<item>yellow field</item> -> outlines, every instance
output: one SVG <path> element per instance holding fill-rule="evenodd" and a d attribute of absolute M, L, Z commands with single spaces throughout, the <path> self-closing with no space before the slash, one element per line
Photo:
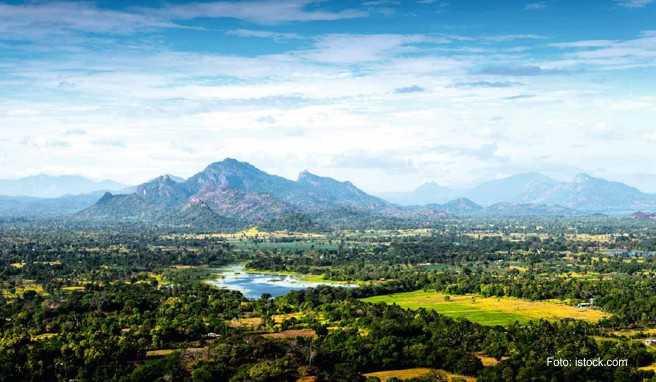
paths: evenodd
<path fill-rule="evenodd" d="M 149 358 L 158 357 L 162 357 L 167 356 L 176 352 L 180 350 L 181 349 L 159 349 L 157 350 L 151 350 L 146 352 L 146 357 Z"/>
<path fill-rule="evenodd" d="M 656 363 L 646 366 L 640 367 L 639 366 L 638 370 L 645 371 L 649 371 L 656 372 Z"/>
<path fill-rule="evenodd" d="M 205 267 L 205 266 L 184 265 L 183 265 L 173 265 L 172 268 L 180 270 L 191 269 Z"/>
<path fill-rule="evenodd" d="M 316 337 L 316 332 L 312 329 L 294 329 L 292 330 L 287 330 L 279 332 L 262 334 L 263 337 L 271 339 L 292 339 L 298 337 Z"/>
<path fill-rule="evenodd" d="M 234 328 L 257 328 L 263 324 L 262 318 L 258 317 L 254 317 L 250 318 L 244 318 L 234 319 L 227 322 L 227 326 Z"/>
<path fill-rule="evenodd" d="M 479 232 L 473 232 L 469 233 L 465 233 L 464 235 L 471 238 L 475 239 L 492 238 L 502 238 L 504 235 L 501 233 L 480 232 Z"/>
<path fill-rule="evenodd" d="M 292 313 L 273 315 L 272 317 L 273 321 L 277 324 L 280 324 L 286 320 L 288 320 L 294 318 L 298 320 L 302 319 L 305 315 L 305 313 L 301 312 L 295 312 L 297 313 Z"/>
<path fill-rule="evenodd" d="M 432 235 L 434 231 L 428 228 L 413 228 L 409 229 L 383 229 L 361 230 L 344 230 L 339 233 L 346 238 L 355 238 L 359 239 L 364 238 L 374 238 L 387 236 L 394 237 L 407 237 L 428 236 Z"/>
<path fill-rule="evenodd" d="M 296 382 L 314 382 L 318 381 L 318 377 L 314 376 L 304 376 L 306 377 L 302 377 L 296 380 Z"/>
<path fill-rule="evenodd" d="M 147 272 L 148 277 L 157 281 L 159 286 L 162 286 L 167 284 L 167 282 L 164 277 L 161 273 L 149 272 Z"/>
<path fill-rule="evenodd" d="M 581 241 L 585 242 L 606 243 L 611 242 L 611 236 L 607 234 L 567 234 L 566 237 L 569 240 Z"/>
<path fill-rule="evenodd" d="M 29 280 L 24 280 L 21 285 L 16 285 L 14 294 L 8 289 L 1 290 L 4 297 L 9 299 L 14 298 L 21 296 L 28 291 L 33 291 L 40 295 L 46 295 L 48 294 L 41 285 L 35 283 Z"/>
<path fill-rule="evenodd" d="M 34 341 L 38 341 L 50 339 L 55 337 L 59 335 L 58 333 L 43 333 L 37 335 L 31 336 L 31 340 Z"/>
<path fill-rule="evenodd" d="M 303 232 L 275 231 L 268 232 L 266 231 L 261 231 L 256 227 L 252 227 L 241 231 L 232 233 L 221 232 L 202 234 L 176 234 L 162 236 L 166 239 L 180 239 L 195 240 L 218 239 L 235 240 L 255 238 L 265 239 L 280 238 L 301 238 L 305 239 L 318 238 L 323 238 L 326 236 L 322 234 Z"/>
<path fill-rule="evenodd" d="M 366 377 L 377 377 L 383 382 L 395 377 L 402 380 L 426 376 L 432 373 L 445 377 L 450 381 L 452 381 L 458 378 L 467 382 L 475 382 L 477 378 L 454 374 L 440 369 L 420 368 L 411 368 L 413 369 L 391 370 L 374 372 L 363 374 Z"/>
<path fill-rule="evenodd" d="M 618 336 L 632 337 L 638 335 L 646 337 L 650 337 L 656 335 L 656 328 L 648 328 L 644 329 L 625 329 L 613 331 L 612 330 L 611 334 Z"/>
<path fill-rule="evenodd" d="M 228 327 L 239 328 L 237 327 L 246 328 L 257 328 L 263 324 L 263 319 L 260 317 L 251 317 L 245 318 L 234 319 L 227 322 Z M 286 320 L 293 318 L 298 320 L 302 319 L 305 315 L 305 313 L 299 312 L 293 313 L 272 315 L 272 319 L 275 324 L 280 324 Z"/>
<path fill-rule="evenodd" d="M 64 291 L 69 292 L 75 292 L 84 291 L 86 287 L 82 286 L 67 286 L 60 288 Z"/>
<path fill-rule="evenodd" d="M 500 362 L 496 358 L 479 353 L 476 353 L 475 356 L 480 360 L 484 367 L 491 367 L 495 366 Z"/>
<path fill-rule="evenodd" d="M 371 303 L 380 303 L 397 304 L 403 308 L 416 309 L 423 308 L 432 309 L 442 314 L 457 318 L 464 318 L 485 325 L 508 325 L 516 321 L 523 322 L 540 319 L 556 320 L 570 318 L 595 322 L 610 315 L 606 313 L 592 309 L 580 309 L 555 300 L 543 301 L 533 301 L 509 297 L 484 297 L 477 295 L 464 295 L 448 296 L 442 293 L 429 291 L 415 291 L 410 292 L 371 297 L 362 300 Z"/>

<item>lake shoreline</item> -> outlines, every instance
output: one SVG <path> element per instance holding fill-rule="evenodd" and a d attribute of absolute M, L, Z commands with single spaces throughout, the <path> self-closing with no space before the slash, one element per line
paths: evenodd
<path fill-rule="evenodd" d="M 346 287 L 357 287 L 357 285 L 331 281 L 311 281 L 304 278 L 300 274 L 253 270 L 246 268 L 245 263 L 238 263 L 215 269 L 217 270 L 212 279 L 203 280 L 203 282 L 218 288 L 240 291 L 247 299 L 255 299 L 260 298 L 262 294 L 268 294 L 274 297 L 285 295 L 291 291 L 300 290 L 319 286 Z"/>

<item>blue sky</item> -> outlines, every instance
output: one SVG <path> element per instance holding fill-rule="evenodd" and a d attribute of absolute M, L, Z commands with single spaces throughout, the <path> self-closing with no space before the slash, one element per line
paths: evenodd
<path fill-rule="evenodd" d="M 393 191 L 413 188 L 428 180 L 455 187 L 526 171 L 538 171 L 564 179 L 582 172 L 624 181 L 656 192 L 656 89 L 656 0 L 511 1 L 374 0 L 366 1 L 257 0 L 236 2 L 114 1 L 84 2 L 0 2 L 0 177 L 9 178 L 41 173 L 76 174 L 136 183 L 166 172 L 188 177 L 209 163 L 229 156 L 246 160 L 267 171 L 291 178 L 304 169 L 354 182 L 368 191 Z"/>

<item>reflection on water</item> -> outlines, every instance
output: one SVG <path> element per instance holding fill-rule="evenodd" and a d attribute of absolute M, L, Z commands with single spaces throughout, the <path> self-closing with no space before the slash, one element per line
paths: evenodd
<path fill-rule="evenodd" d="M 218 287 L 223 288 L 240 291 L 243 295 L 250 299 L 259 298 L 262 294 L 267 293 L 274 297 L 283 295 L 293 290 L 298 290 L 321 285 L 331 285 L 328 283 L 303 281 L 294 276 L 288 275 L 273 275 L 246 271 L 243 264 L 235 264 L 220 269 L 222 277 L 207 282 Z M 338 286 L 353 287 L 353 285 L 340 285 Z"/>

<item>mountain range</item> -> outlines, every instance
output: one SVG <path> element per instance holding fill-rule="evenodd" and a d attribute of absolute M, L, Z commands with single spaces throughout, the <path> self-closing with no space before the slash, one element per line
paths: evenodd
<path fill-rule="evenodd" d="M 648 221 L 656 221 L 656 213 L 647 213 L 639 211 L 631 215 L 631 217 L 637 220 Z"/>
<path fill-rule="evenodd" d="M 163 176 L 138 186 L 134 193 L 125 195 L 106 194 L 95 204 L 77 214 L 76 218 L 88 220 L 173 222 L 185 225 L 216 227 L 257 225 L 265 227 L 304 229 L 338 225 L 341 221 L 350 226 L 356 221 L 363 223 L 387 219 L 402 219 L 407 217 L 403 209 L 381 199 L 367 194 L 348 182 L 341 182 L 305 171 L 301 173 L 296 181 L 268 174 L 247 163 L 228 158 L 210 165 L 202 171 L 182 182 L 173 179 L 169 176 Z"/>
<path fill-rule="evenodd" d="M 94 181 L 85 177 L 73 175 L 53 176 L 41 174 L 17 179 L 0 179 L 0 195 L 7 196 L 17 196 L 39 198 L 57 198 L 69 195 L 87 194 L 99 191 L 113 191 L 120 190 L 126 187 L 125 185 L 109 180 Z"/>
<path fill-rule="evenodd" d="M 38 218 L 60 217 L 74 214 L 96 203 L 103 194 L 103 192 L 94 192 L 86 194 L 61 196 L 57 198 L 41 198 L 22 196 L 0 196 L 0 217 L 15 217 Z"/>
<path fill-rule="evenodd" d="M 432 183 L 427 183 L 412 191 L 404 193 L 384 194 L 380 196 L 392 202 L 402 205 L 420 205 L 432 203 L 442 203 L 446 200 L 457 198 L 466 198 L 483 206 L 492 207 L 499 204 L 526 205 L 542 205 L 563 207 L 581 212 L 596 213 L 623 214 L 641 210 L 656 210 L 656 194 L 644 193 L 635 188 L 619 182 L 614 182 L 584 174 L 577 175 L 571 182 L 560 182 L 539 173 L 525 173 L 482 183 L 469 189 L 455 190 Z"/>
<path fill-rule="evenodd" d="M 413 226 L 429 224 L 449 216 L 572 216 L 586 214 L 629 214 L 637 211 L 656 212 L 656 196 L 644 193 L 627 185 L 581 174 L 569 182 L 560 182 L 538 173 L 521 174 L 483 183 L 466 190 L 453 190 L 430 182 L 412 192 L 391 194 L 378 197 L 366 193 L 348 181 L 344 182 L 302 171 L 295 181 L 267 173 L 247 163 L 229 158 L 212 164 L 188 179 L 164 175 L 137 186 L 120 188 L 114 183 L 115 191 L 107 192 L 96 191 L 77 195 L 66 195 L 55 198 L 15 197 L 0 196 L 0 217 L 47 217 L 62 216 L 83 221 L 118 222 L 133 221 L 184 226 L 206 229 L 236 228 L 256 225 L 267 228 L 304 229 L 346 227 L 353 228 Z"/>

